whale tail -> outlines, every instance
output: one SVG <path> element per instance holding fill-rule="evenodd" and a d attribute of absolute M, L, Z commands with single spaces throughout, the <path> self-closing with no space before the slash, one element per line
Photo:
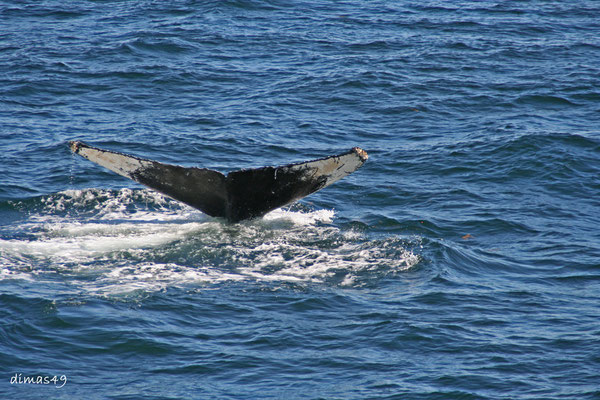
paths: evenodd
<path fill-rule="evenodd" d="M 296 201 L 329 185 L 357 170 L 369 157 L 364 150 L 356 147 L 347 152 L 337 155 L 306 162 L 274 167 L 266 167 L 234 171 L 225 175 L 217 171 L 203 168 L 177 166 L 93 147 L 79 141 L 72 141 L 68 143 L 73 152 L 110 170 L 191 206 L 211 216 L 224 218 L 231 222 L 237 222 L 247 219 L 258 218 L 273 210 Z"/>

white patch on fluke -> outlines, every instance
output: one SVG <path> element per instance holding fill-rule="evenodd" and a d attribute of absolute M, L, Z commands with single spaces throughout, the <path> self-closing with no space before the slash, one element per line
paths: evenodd
<path fill-rule="evenodd" d="M 152 167 L 152 162 L 150 161 L 138 159 L 131 156 L 110 152 L 102 151 L 98 149 L 89 147 L 79 147 L 76 141 L 71 146 L 72 151 L 84 157 L 89 160 L 94 162 L 127 178 L 133 179 L 133 175 L 137 170 Z"/>
<path fill-rule="evenodd" d="M 339 156 L 326 158 L 291 166 L 290 170 L 305 170 L 307 175 L 306 179 L 311 181 L 314 177 L 323 176 L 327 176 L 326 181 L 323 188 L 328 186 L 356 171 L 360 167 L 361 167 L 368 157 L 365 151 L 359 148 L 354 148 L 352 152 Z"/>

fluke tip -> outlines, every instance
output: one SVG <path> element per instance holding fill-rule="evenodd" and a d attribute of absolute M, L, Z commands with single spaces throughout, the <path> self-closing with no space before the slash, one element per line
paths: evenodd
<path fill-rule="evenodd" d="M 358 147 L 354 147 L 352 150 L 358 155 L 363 162 L 364 162 L 368 159 L 368 155 L 366 151 Z"/>
<path fill-rule="evenodd" d="M 69 146 L 70 150 L 74 153 L 77 153 L 80 147 L 81 143 L 80 141 L 69 141 Z"/>

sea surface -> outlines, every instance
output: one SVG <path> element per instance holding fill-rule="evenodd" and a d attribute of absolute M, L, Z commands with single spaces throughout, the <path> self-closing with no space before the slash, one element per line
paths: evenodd
<path fill-rule="evenodd" d="M 600 1 L 379 1 L 265 0 L 171 1 L 0 1 L 0 399 L 600 399 Z M 316 159 L 360 146 L 369 153 L 369 161 L 354 174 L 315 194 L 257 220 L 233 224 L 210 217 L 70 153 L 67 141 L 77 139 L 95 146 L 173 164 L 211 168 L 221 172 Z"/>

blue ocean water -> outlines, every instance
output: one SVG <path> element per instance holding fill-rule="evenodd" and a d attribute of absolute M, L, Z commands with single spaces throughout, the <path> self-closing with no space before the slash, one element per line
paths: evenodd
<path fill-rule="evenodd" d="M 0 398 L 10 399 L 600 399 L 600 4 L 596 1 L 467 1 L 443 2 L 235 0 L 215 1 L 59 1 L 0 1 Z M 360 146 L 369 152 L 370 160 L 356 173 L 294 205 L 249 222 L 227 224 L 156 193 L 70 153 L 66 142 L 73 140 L 164 162 L 229 171 L 240 168 L 286 164 L 325 156 Z"/>

